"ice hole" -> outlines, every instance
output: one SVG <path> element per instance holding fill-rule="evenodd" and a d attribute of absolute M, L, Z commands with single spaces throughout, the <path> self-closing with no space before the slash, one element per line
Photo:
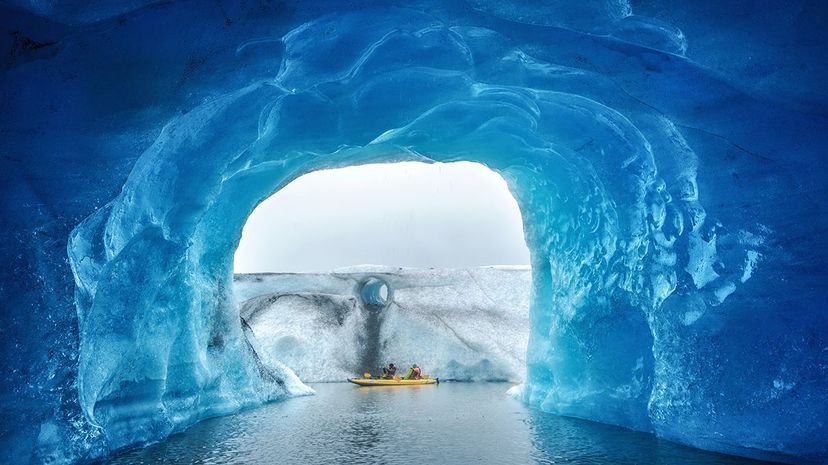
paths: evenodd
<path fill-rule="evenodd" d="M 389 293 L 389 286 L 384 280 L 372 277 L 363 283 L 360 294 L 364 304 L 376 306 L 384 306 L 388 303 Z"/>

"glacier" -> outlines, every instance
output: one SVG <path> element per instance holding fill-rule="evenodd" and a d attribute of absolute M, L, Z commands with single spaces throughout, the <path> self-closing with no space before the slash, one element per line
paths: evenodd
<path fill-rule="evenodd" d="M 241 318 L 248 324 L 260 349 L 257 353 L 270 363 L 280 363 L 291 369 L 304 382 L 343 381 L 366 371 L 379 374 L 382 366 L 392 363 L 404 368 L 416 363 L 432 376 L 444 380 L 467 381 L 501 381 L 522 382 L 525 378 L 526 357 L 529 329 L 529 298 L 531 287 L 531 273 L 528 267 L 481 267 L 458 269 L 418 269 L 362 265 L 325 273 L 273 273 L 235 274 L 233 287 L 239 304 Z M 387 297 L 380 299 L 372 292 L 372 284 L 387 287 Z"/>
<path fill-rule="evenodd" d="M 0 459 L 3 463 L 73 463 L 105 456 L 118 448 L 159 440 L 201 419 L 309 392 L 288 367 L 260 356 L 263 350 L 241 321 L 231 262 L 245 221 L 257 204 L 303 173 L 366 163 L 474 161 L 506 178 L 522 214 L 532 269 L 523 401 L 540 410 L 633 428 L 694 447 L 792 463 L 826 463 L 828 456 L 828 351 L 826 219 L 828 60 L 822 38 L 827 8 L 820 2 L 594 0 L 537 2 L 492 0 L 307 2 L 229 0 L 212 3 L 7 0 L 1 3 L 0 182 L 2 189 L 2 395 Z"/>

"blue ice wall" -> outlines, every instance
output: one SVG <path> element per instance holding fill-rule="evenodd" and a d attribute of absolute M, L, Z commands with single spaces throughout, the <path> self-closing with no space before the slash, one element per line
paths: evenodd
<path fill-rule="evenodd" d="M 625 426 L 698 447 L 790 462 L 825 462 L 828 452 L 828 318 L 825 313 L 826 251 L 826 57 L 819 41 L 826 9 L 815 3 L 562 1 L 532 3 L 470 0 L 463 2 L 350 3 L 186 2 L 13 2 L 3 6 L 0 164 L 3 190 L 2 295 L 2 462 L 70 462 L 103 455 L 114 449 L 160 438 L 200 419 L 304 391 L 299 383 L 280 367 L 263 367 L 242 330 L 232 293 L 232 256 L 245 220 L 256 204 L 297 176 L 312 170 L 378 161 L 421 160 L 482 162 L 505 177 L 521 208 L 534 271 L 525 401 L 543 410 Z"/>

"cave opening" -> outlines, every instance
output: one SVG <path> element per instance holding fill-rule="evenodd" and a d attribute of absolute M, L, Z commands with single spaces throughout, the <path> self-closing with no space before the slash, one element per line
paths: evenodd
<path fill-rule="evenodd" d="M 234 289 L 242 317 L 265 363 L 283 363 L 307 383 L 334 382 L 369 372 L 377 376 L 388 363 L 419 364 L 431 377 L 463 381 L 506 381 L 518 383 L 524 381 L 528 339 L 531 271 L 520 210 L 504 178 L 481 164 L 468 162 L 444 163 L 405 162 L 359 166 L 313 172 L 297 178 L 260 203 L 247 219 L 234 259 Z"/>

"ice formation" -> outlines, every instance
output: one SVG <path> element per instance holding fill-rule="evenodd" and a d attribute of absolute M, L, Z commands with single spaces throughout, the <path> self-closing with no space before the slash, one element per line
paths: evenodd
<path fill-rule="evenodd" d="M 2 22 L 0 93 L 2 205 L 2 403 L 0 463 L 69 462 L 103 455 L 118 447 L 159 439 L 197 420 L 306 390 L 286 369 L 264 365 L 240 320 L 232 285 L 232 258 L 245 220 L 256 204 L 296 177 L 313 170 L 372 162 L 469 160 L 484 164 L 504 176 L 521 208 L 533 271 L 524 400 L 539 409 L 630 427 L 705 449 L 793 462 L 825 462 L 828 455 L 828 350 L 825 149 L 828 143 L 824 4 L 805 1 L 753 4 L 735 0 L 664 2 L 609 0 L 500 1 L 318 2 L 102 2 L 13 0 L 0 5 Z"/>
<path fill-rule="evenodd" d="M 402 367 L 417 363 L 433 376 L 443 379 L 470 381 L 523 381 L 525 374 L 531 274 L 527 267 L 488 267 L 438 270 L 362 266 L 331 273 L 271 274 L 235 275 L 234 286 L 237 296 L 245 301 L 240 303 L 241 316 L 251 328 L 261 349 L 260 355 L 286 365 L 304 381 L 341 381 L 365 371 L 380 373 L 380 366 L 393 362 Z M 379 291 L 383 285 L 388 290 L 385 298 Z"/>

